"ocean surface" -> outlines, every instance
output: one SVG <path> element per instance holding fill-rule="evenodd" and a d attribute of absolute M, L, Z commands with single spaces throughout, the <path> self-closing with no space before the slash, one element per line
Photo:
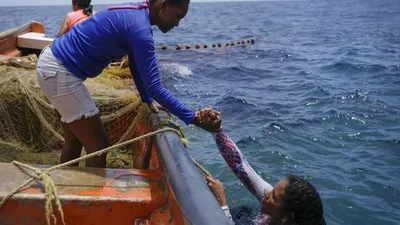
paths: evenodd
<path fill-rule="evenodd" d="M 323 200 L 326 220 L 331 225 L 400 225 L 400 5 L 398 0 L 351 0 L 322 1 L 284 1 L 217 3 L 192 3 L 189 12 L 178 28 L 165 35 L 155 28 L 154 37 L 157 45 L 224 43 L 252 38 L 263 37 L 254 44 L 241 47 L 177 51 L 171 50 L 157 52 L 163 79 L 165 86 L 191 108 L 196 109 L 211 106 L 222 112 L 224 128 L 243 151 L 249 162 L 264 179 L 273 184 L 291 174 L 303 176 L 316 186 Z M 246 207 L 255 213 L 259 208 L 258 202 L 240 183 L 224 162 L 215 145 L 211 135 L 195 127 L 182 125 L 190 142 L 190 153 L 225 184 L 230 208 Z M 0 7 L 0 31 L 12 28 L 34 19 L 44 23 L 48 37 L 55 37 L 66 13 L 71 10 L 71 6 L 46 6 L 42 7 Z M 96 11 L 103 9 L 107 6 L 95 6 Z"/>

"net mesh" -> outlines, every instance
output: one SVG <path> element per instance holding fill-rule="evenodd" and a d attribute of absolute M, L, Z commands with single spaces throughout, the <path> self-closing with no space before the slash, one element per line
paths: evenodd
<path fill-rule="evenodd" d="M 14 58 L 0 62 L 0 162 L 8 162 L 15 160 L 28 163 L 53 164 L 58 163 L 59 155 L 63 142 L 63 133 L 60 121 L 55 111 L 51 109 L 49 102 L 39 87 L 36 76 L 36 66 L 37 58 L 34 54 L 26 57 Z M 142 103 L 137 91 L 131 83 L 131 75 L 128 68 L 110 67 L 104 70 L 102 74 L 93 79 L 87 79 L 85 83 L 101 113 L 101 118 L 111 143 L 116 144 L 133 138 L 143 133 L 141 127 L 147 126 L 149 113 L 146 105 Z M 127 147 L 111 153 L 107 156 L 108 167 L 131 167 L 132 148 L 137 146 L 127 146 Z"/>

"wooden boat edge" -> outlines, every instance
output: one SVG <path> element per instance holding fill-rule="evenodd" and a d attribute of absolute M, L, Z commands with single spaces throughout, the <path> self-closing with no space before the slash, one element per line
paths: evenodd
<path fill-rule="evenodd" d="M 17 41 L 18 37 L 18 36 L 31 32 L 40 33 L 45 34 L 45 29 L 43 25 L 39 22 L 35 21 L 31 21 L 31 22 L 25 24 L 19 27 L 7 30 L 0 33 L 0 57 L 4 59 L 5 58 L 22 56 L 28 54 L 23 52 L 23 49 L 18 49 Z"/>

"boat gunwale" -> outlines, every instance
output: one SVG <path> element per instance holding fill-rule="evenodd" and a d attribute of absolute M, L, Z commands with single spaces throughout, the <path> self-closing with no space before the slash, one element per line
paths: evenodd
<path fill-rule="evenodd" d="M 18 27 L 7 30 L 0 32 L 0 56 L 12 57 L 19 56 L 23 56 L 23 49 L 19 48 L 18 45 L 18 36 L 29 32 L 41 33 L 45 34 L 45 29 L 43 24 L 39 22 L 35 21 L 31 21 Z"/>
<path fill-rule="evenodd" d="M 157 144 L 159 157 L 164 169 L 166 183 L 167 181 L 173 193 L 173 195 L 182 212 L 183 217 L 193 225 L 215 224 L 224 225 L 231 225 L 231 222 L 224 212 L 207 185 L 203 176 L 199 170 L 192 161 L 187 149 L 184 146 L 181 141 L 179 136 L 174 132 L 162 132 L 164 133 L 157 134 L 155 139 Z M 153 126 L 157 123 L 163 120 L 170 120 L 170 115 L 161 109 L 158 113 L 152 113 L 150 116 L 150 121 Z"/>

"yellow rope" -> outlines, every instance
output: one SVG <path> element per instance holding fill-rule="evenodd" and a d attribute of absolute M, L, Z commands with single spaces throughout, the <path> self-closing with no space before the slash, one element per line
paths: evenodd
<path fill-rule="evenodd" d="M 199 163 L 192 157 L 190 157 L 193 162 L 204 175 L 212 177 L 212 174 Z"/>
<path fill-rule="evenodd" d="M 53 212 L 53 205 L 55 204 L 60 215 L 63 223 L 65 225 L 64 215 L 63 213 L 62 206 L 57 193 L 56 187 L 54 183 L 49 176 L 50 172 L 85 160 L 90 158 L 99 156 L 110 151 L 135 142 L 155 135 L 164 132 L 168 131 L 175 132 L 181 139 L 183 143 L 187 148 L 188 142 L 184 137 L 182 128 L 172 122 L 168 120 L 163 120 L 158 123 L 153 127 L 154 131 L 138 137 L 127 141 L 84 156 L 46 169 L 39 169 L 17 161 L 13 161 L 12 163 L 17 166 L 23 167 L 31 170 L 35 172 L 34 174 L 28 174 L 32 177 L 8 194 L 4 197 L 0 203 L 0 210 L 8 200 L 14 195 L 31 182 L 35 180 L 41 180 L 45 185 L 45 200 L 46 220 L 48 225 L 52 224 L 51 223 L 50 217 L 52 217 L 55 225 L 57 223 L 56 218 Z M 208 176 L 212 175 L 193 158 L 191 157 L 193 162 L 202 172 Z M 161 127 L 163 126 L 171 126 L 176 128 L 164 128 L 159 130 L 154 130 Z"/>
<path fill-rule="evenodd" d="M 177 131 L 179 131 L 178 137 L 179 135 L 181 139 L 181 141 L 186 148 L 188 147 L 188 140 L 185 138 L 183 130 L 181 127 L 170 120 L 169 119 L 165 119 L 158 122 L 153 126 L 153 130 L 157 130 L 162 127 L 166 127 L 165 126 L 173 128 Z"/>
<path fill-rule="evenodd" d="M 3 206 L 11 197 L 17 193 L 24 187 L 34 180 L 39 180 L 45 183 L 45 198 L 46 220 L 48 225 L 50 225 L 50 217 L 52 217 L 54 221 L 54 224 L 56 224 L 56 218 L 53 212 L 53 203 L 55 203 L 60 214 L 62 219 L 63 224 L 65 225 L 64 217 L 62 207 L 54 183 L 51 179 L 49 175 L 50 172 L 85 160 L 90 158 L 99 156 L 109 151 L 135 142 L 154 135 L 164 132 L 169 131 L 177 133 L 177 135 L 181 136 L 181 133 L 175 129 L 171 128 L 165 128 L 160 130 L 154 131 L 138 137 L 127 141 L 104 149 L 67 162 L 45 169 L 40 169 L 15 161 L 11 162 L 18 166 L 22 166 L 35 172 L 35 174 L 30 174 L 31 178 L 21 185 L 13 190 L 6 196 L 2 200 L 0 203 L 0 210 Z"/>
<path fill-rule="evenodd" d="M 182 128 L 180 126 L 168 119 L 167 119 L 157 122 L 153 127 L 153 129 L 156 130 L 162 127 L 166 126 L 171 127 L 179 131 L 180 135 L 181 141 L 186 148 L 188 147 L 188 140 L 184 137 L 184 133 Z M 212 176 L 210 172 L 206 169 L 198 162 L 192 157 L 190 157 L 193 162 L 198 168 L 201 172 L 207 176 Z"/>

